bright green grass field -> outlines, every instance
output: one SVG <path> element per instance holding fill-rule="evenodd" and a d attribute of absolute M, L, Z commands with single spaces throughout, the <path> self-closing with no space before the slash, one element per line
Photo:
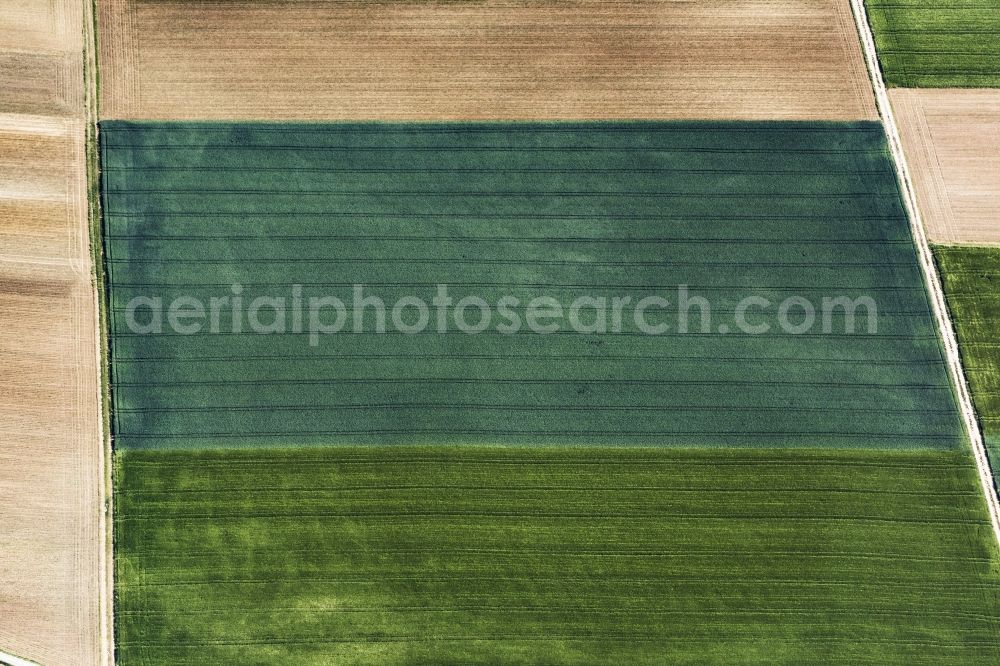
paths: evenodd
<path fill-rule="evenodd" d="M 865 0 L 887 86 L 899 87 L 962 88 L 1000 87 L 1000 0 Z"/>
<path fill-rule="evenodd" d="M 666 123 L 355 125 L 183 124 L 105 122 L 101 134 L 106 253 L 109 271 L 116 446 L 130 449 L 321 444 L 537 444 L 706 446 L 961 447 L 963 432 L 881 127 L 875 123 Z M 670 326 L 665 335 L 642 335 L 629 315 L 620 333 L 519 333 L 437 331 L 437 311 L 427 332 L 377 334 L 370 312 L 363 331 L 324 335 L 313 346 L 287 315 L 284 335 L 251 334 L 244 316 L 238 334 L 223 312 L 217 335 L 204 328 L 196 334 L 134 332 L 126 326 L 127 304 L 135 297 L 221 299 L 241 284 L 244 305 L 261 296 L 281 297 L 291 305 L 294 285 L 303 285 L 303 298 L 332 295 L 349 302 L 353 284 L 391 304 L 404 295 L 431 301 L 437 284 L 447 284 L 454 299 L 476 295 L 491 304 L 512 295 L 524 306 L 534 297 L 554 297 L 566 307 L 578 297 L 666 297 L 670 306 L 650 309 L 652 321 Z M 864 309 L 851 333 L 842 309 L 832 311 L 829 334 L 817 322 L 802 335 L 780 329 L 776 314 L 783 299 L 800 296 L 820 311 L 823 298 L 870 296 L 878 308 L 877 329 L 869 332 Z M 744 334 L 735 327 L 736 304 L 747 296 L 765 297 L 771 306 L 750 311 L 752 323 L 770 326 L 768 334 Z M 680 334 L 679 285 L 709 302 L 711 316 L 691 308 L 690 334 Z"/>
<path fill-rule="evenodd" d="M 117 656 L 120 664 L 554 664 L 775 663 L 1000 664 L 1000 564 L 971 457 L 959 452 L 623 449 L 619 448 L 357 447 L 337 448 L 118 452 L 115 473 Z"/>
<path fill-rule="evenodd" d="M 985 438 L 995 478 L 1000 479 L 1000 371 L 1000 272 L 1000 248 L 978 247 L 951 247 L 941 246 L 935 248 L 935 254 L 943 279 L 948 304 L 957 333 L 963 363 Z"/>

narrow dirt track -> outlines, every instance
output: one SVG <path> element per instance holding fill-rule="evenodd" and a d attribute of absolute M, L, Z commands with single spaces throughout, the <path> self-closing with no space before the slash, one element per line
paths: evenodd
<path fill-rule="evenodd" d="M 92 284 L 87 201 L 83 49 L 84 3 L 80 0 L 60 0 L 47 3 L 7 0 L 0 15 L 0 162 L 0 363 L 5 381 L 0 387 L 0 614 L 0 651 L 44 665 L 85 665 L 107 663 L 102 580 L 105 543 L 103 457 L 97 352 L 95 294 Z"/>
<path fill-rule="evenodd" d="M 921 208 L 917 198 L 916 189 L 889 94 L 879 66 L 874 39 L 863 0 L 850 0 L 874 89 L 879 111 L 895 163 L 904 203 L 908 212 L 919 261 L 923 270 L 936 320 L 945 350 L 949 369 L 972 448 L 994 536 L 1000 542 L 1000 504 L 983 438 L 962 364 L 956 335 L 948 311 L 941 282 L 929 243 Z"/>
<path fill-rule="evenodd" d="M 903 146 L 912 171 L 917 197 L 925 216 L 928 234 L 932 241 L 963 243 L 1000 243 L 1000 98 L 1000 90 L 944 89 L 893 89 L 888 93 L 898 119 Z"/>
<path fill-rule="evenodd" d="M 228 0 L 197 4 L 179 0 L 101 0 L 102 118 L 447 120 L 480 119 L 873 119 L 877 113 L 847 3 L 834 0 L 594 1 L 491 0 L 473 3 Z"/>

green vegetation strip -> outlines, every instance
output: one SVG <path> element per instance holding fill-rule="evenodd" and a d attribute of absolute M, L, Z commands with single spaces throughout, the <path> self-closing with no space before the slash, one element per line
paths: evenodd
<path fill-rule="evenodd" d="M 115 433 L 119 448 L 155 448 L 322 444 L 634 444 L 688 446 L 868 446 L 949 448 L 962 445 L 962 430 L 882 131 L 877 124 L 673 123 L 366 125 L 175 124 L 107 122 L 101 129 L 106 252 L 110 284 Z M 161 334 L 142 334 L 127 326 L 127 305 L 137 296 L 162 298 L 163 310 L 180 295 L 208 300 L 234 296 L 233 283 L 242 287 L 243 310 L 259 296 L 283 298 L 291 309 L 296 285 L 302 285 L 302 299 L 331 295 L 350 303 L 355 283 L 391 306 L 406 295 L 432 303 L 438 283 L 448 285 L 453 302 L 474 295 L 495 306 L 503 296 L 518 298 L 519 333 L 462 333 L 453 322 L 457 304 L 443 307 L 448 331 L 440 334 L 437 308 L 422 334 L 375 333 L 375 316 L 367 310 L 363 329 L 316 337 L 294 330 L 293 313 L 284 319 L 284 334 L 253 334 L 244 311 L 238 333 L 223 308 L 215 335 L 206 317 L 194 335 L 164 328 Z M 553 297 L 566 309 L 579 297 L 640 299 L 655 295 L 669 299 L 668 308 L 650 307 L 647 320 L 670 327 L 665 335 L 643 335 L 627 309 L 621 332 L 581 334 L 566 328 L 545 336 L 529 331 L 526 306 L 536 297 Z M 775 312 L 789 296 L 804 299 L 818 311 L 813 326 L 800 335 L 781 328 Z M 878 308 L 875 330 L 863 308 L 851 330 L 843 308 L 829 310 L 829 334 L 822 329 L 823 298 L 873 298 Z M 736 328 L 736 306 L 748 295 L 766 299 L 770 306 L 753 306 L 747 320 L 770 327 L 766 334 L 748 334 Z M 712 312 L 689 306 L 689 334 L 681 334 L 680 285 L 707 301 Z M 801 310 L 792 308 L 789 323 L 805 321 Z M 583 309 L 582 322 L 596 322 L 594 311 Z M 262 322 L 274 322 L 273 310 L 265 307 Z M 153 321 L 144 308 L 135 318 Z M 479 321 L 475 306 L 465 320 Z"/>
<path fill-rule="evenodd" d="M 938 0 L 866 0 L 867 11 L 874 34 L 886 83 L 889 87 L 968 88 L 1000 87 L 1000 3 L 996 0 L 960 0 L 945 2 Z"/>
<path fill-rule="evenodd" d="M 789 663 L 996 663 L 1000 658 L 1000 564 L 970 455 L 962 452 L 624 449 L 619 448 L 359 447 L 339 448 L 118 452 L 115 477 L 117 654 L 120 664 L 371 663 Z"/>
<path fill-rule="evenodd" d="M 1000 357 L 1000 343 L 997 332 L 1000 328 L 1000 248 L 986 247 L 935 247 L 935 254 L 943 280 L 948 304 L 957 333 L 963 363 L 983 432 L 995 480 L 1000 480 Z"/>

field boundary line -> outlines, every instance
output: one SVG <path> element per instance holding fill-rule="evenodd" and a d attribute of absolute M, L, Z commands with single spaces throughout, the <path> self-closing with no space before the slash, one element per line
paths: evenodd
<path fill-rule="evenodd" d="M 863 0 L 851 0 L 856 25 L 863 48 L 880 115 L 884 125 L 890 150 L 897 167 L 897 178 L 900 184 L 902 199 L 907 210 L 918 256 L 923 272 L 957 394 L 959 405 L 972 447 L 996 541 L 1000 544 L 1000 503 L 982 436 L 961 362 L 957 340 L 948 311 L 941 282 L 923 224 L 914 187 L 879 62 L 874 39 Z"/>
<path fill-rule="evenodd" d="M 100 441 L 97 490 L 100 507 L 98 530 L 101 543 L 98 552 L 99 622 L 100 650 L 98 663 L 102 666 L 113 666 L 115 662 L 114 619 L 114 564 L 112 494 L 112 446 L 110 426 L 109 381 L 109 368 L 106 352 L 109 332 L 104 303 L 105 279 L 103 275 L 103 242 L 101 236 L 100 184 L 99 179 L 100 166 L 97 147 L 100 92 L 98 25 L 101 13 L 97 0 L 84 0 L 82 8 L 83 71 L 84 143 L 84 159 L 86 171 L 87 209 L 87 256 L 89 260 L 90 304 L 94 315 L 95 335 L 95 361 L 97 365 L 97 401 Z"/>

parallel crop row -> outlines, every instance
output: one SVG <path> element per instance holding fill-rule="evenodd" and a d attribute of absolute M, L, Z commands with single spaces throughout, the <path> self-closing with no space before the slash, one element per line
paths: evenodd
<path fill-rule="evenodd" d="M 941 270 L 948 302 L 961 347 L 962 360 L 983 431 L 995 478 L 1000 478 L 1000 349 L 996 335 L 1000 321 L 1000 295 L 996 286 L 1000 276 L 1000 248 L 947 246 L 935 248 L 935 254 Z"/>
<path fill-rule="evenodd" d="M 962 432 L 883 135 L 877 124 L 650 123 L 406 125 L 142 124 L 114 122 L 102 131 L 107 255 L 110 272 L 117 443 L 126 448 L 324 444 L 436 443 L 960 447 Z M 318 335 L 306 308 L 278 319 L 269 304 L 257 319 L 275 327 L 253 332 L 249 315 L 220 311 L 213 326 L 206 315 L 197 329 L 136 330 L 134 298 L 161 299 L 161 321 L 176 299 L 251 303 L 331 298 L 356 306 L 361 294 L 392 306 L 414 298 L 428 305 L 423 330 L 380 329 L 377 313 L 348 305 L 337 333 Z M 530 327 L 533 300 L 549 299 L 565 314 L 582 297 L 584 333 L 568 328 L 565 316 L 544 336 Z M 473 335 L 456 322 L 484 322 L 479 306 L 462 307 L 467 297 L 490 307 L 493 324 Z M 846 308 L 821 310 L 826 299 L 867 299 L 873 306 L 847 315 Z M 663 298 L 643 316 L 659 333 L 642 328 L 634 310 L 647 298 Z M 616 331 L 610 305 L 616 297 L 629 300 Z M 781 327 L 780 309 L 787 301 L 796 327 L 814 316 L 804 328 Z M 599 328 L 595 302 L 603 300 L 605 325 Z M 451 302 L 433 305 L 444 284 Z M 336 318 L 331 307 L 316 322 Z"/>
<path fill-rule="evenodd" d="M 875 37 L 882 69 L 887 85 L 914 88 L 987 88 L 1000 86 L 1000 14 L 995 0 L 963 0 L 944 2 L 937 0 L 866 0 L 867 10 Z"/>
<path fill-rule="evenodd" d="M 305 664 L 387 661 L 575 663 L 627 658 L 631 663 L 717 659 L 736 654 L 746 663 L 811 663 L 834 657 L 870 664 L 905 657 L 909 663 L 981 662 L 994 656 L 997 631 L 995 549 L 968 454 L 768 451 L 685 452 L 662 449 L 552 450 L 382 447 L 195 452 L 126 452 L 118 457 L 116 497 L 119 655 L 123 663 L 245 663 L 248 654 Z"/>

